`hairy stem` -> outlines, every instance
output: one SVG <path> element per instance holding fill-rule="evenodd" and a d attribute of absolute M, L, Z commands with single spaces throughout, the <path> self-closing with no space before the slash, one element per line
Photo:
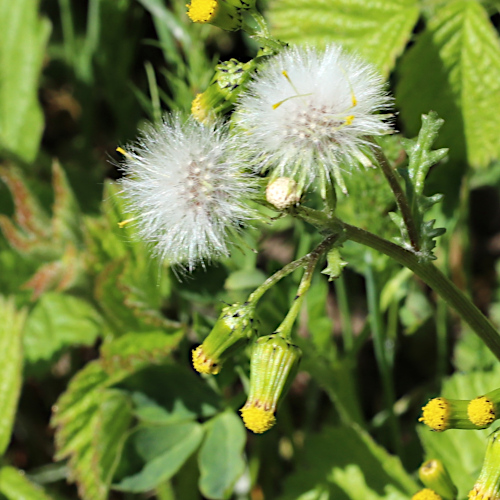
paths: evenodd
<path fill-rule="evenodd" d="M 264 294 L 267 291 L 279 281 L 300 267 L 307 266 L 311 262 L 317 262 L 320 256 L 328 250 L 338 239 L 340 235 L 337 232 L 336 234 L 332 234 L 325 238 L 315 249 L 299 259 L 288 264 L 271 276 L 253 292 L 249 295 L 247 302 L 252 303 L 257 303 Z"/>
<path fill-rule="evenodd" d="M 396 202 L 401 214 L 413 249 L 416 251 L 420 251 L 418 232 L 413 217 L 410 205 L 405 193 L 400 184 L 393 169 L 382 150 L 378 147 L 374 147 L 373 150 L 380 167 L 395 197 Z"/>
<path fill-rule="evenodd" d="M 294 214 L 324 231 L 331 230 L 337 232 L 342 226 L 346 238 L 379 251 L 392 258 L 402 265 L 410 269 L 431 288 L 451 307 L 455 310 L 458 314 L 484 342 L 500 361 L 500 336 L 495 328 L 491 323 L 462 291 L 435 266 L 430 262 L 420 260 L 416 254 L 376 235 L 358 227 L 346 223 L 336 218 L 328 218 L 324 213 L 301 206 Z"/>

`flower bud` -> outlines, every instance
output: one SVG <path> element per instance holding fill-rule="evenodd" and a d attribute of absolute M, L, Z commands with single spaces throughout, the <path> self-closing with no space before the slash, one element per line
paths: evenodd
<path fill-rule="evenodd" d="M 478 479 L 475 484 L 473 489 L 469 493 L 468 500 L 500 500 L 500 431 L 495 431 L 490 435 L 482 468 Z"/>
<path fill-rule="evenodd" d="M 277 333 L 269 336 L 261 337 L 255 342 L 251 356 L 250 379 L 250 388 L 247 401 L 240 411 L 246 427 L 255 433 L 263 433 L 272 427 L 275 423 L 275 415 L 279 402 L 285 395 L 296 375 L 301 356 L 301 350 Z"/>
<path fill-rule="evenodd" d="M 469 401 L 465 400 L 455 400 L 439 397 L 430 400 L 427 405 L 422 408 L 423 414 L 419 420 L 435 431 L 444 431 L 448 429 L 478 429 L 478 426 L 474 424 L 468 419 L 467 408 Z"/>
<path fill-rule="evenodd" d="M 253 319 L 254 306 L 247 304 L 234 304 L 223 309 L 220 316 L 212 330 L 202 344 L 192 351 L 192 358 L 193 366 L 198 373 L 211 374 L 218 374 L 224 361 L 232 355 L 239 349 L 247 344 L 253 333 L 252 323 Z"/>
<path fill-rule="evenodd" d="M 421 490 L 412 496 L 412 500 L 442 500 L 442 497 L 437 493 L 431 489 L 427 488 Z"/>
<path fill-rule="evenodd" d="M 500 417 L 500 389 L 497 389 L 482 396 L 480 396 L 470 401 L 467 410 L 469 420 L 479 428 L 485 428 L 492 424 L 494 421 Z"/>
<path fill-rule="evenodd" d="M 437 493 L 445 500 L 454 500 L 456 497 L 458 492 L 442 462 L 436 459 L 431 459 L 422 464 L 419 470 L 419 477 L 423 484 Z"/>
<path fill-rule="evenodd" d="M 191 110 L 194 117 L 201 123 L 206 123 L 209 119 L 211 115 L 222 114 L 230 110 L 236 101 L 237 97 L 244 88 L 245 83 L 249 80 L 256 66 L 256 61 L 252 60 L 246 63 L 242 63 L 232 58 L 231 60 L 219 63 L 215 68 L 215 73 L 207 89 L 202 93 L 197 95 L 192 103 Z"/>
<path fill-rule="evenodd" d="M 279 210 L 283 210 L 292 207 L 300 202 L 301 195 L 297 184 L 293 179 L 286 177 L 279 177 L 269 183 L 266 189 L 266 197 L 267 201 Z"/>
<path fill-rule="evenodd" d="M 187 5 L 188 9 L 188 16 L 194 23 L 208 23 L 229 31 L 235 31 L 241 28 L 242 24 L 242 8 L 233 4 L 238 2 L 229 2 L 225 0 L 191 0 L 191 3 Z"/>

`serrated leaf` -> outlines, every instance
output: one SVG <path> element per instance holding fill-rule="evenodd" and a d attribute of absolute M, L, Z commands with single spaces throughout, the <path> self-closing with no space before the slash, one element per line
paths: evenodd
<path fill-rule="evenodd" d="M 455 0 L 440 8 L 432 18 L 426 30 L 405 58 L 401 71 L 401 78 L 396 94 L 402 117 L 410 132 L 415 132 L 419 115 L 431 109 L 436 110 L 445 120 L 444 136 L 451 147 L 451 156 L 461 161 L 465 153 L 470 164 L 477 167 L 484 167 L 500 156 L 500 144 L 497 139 L 500 131 L 500 47 L 499 38 L 482 5 L 475 0 Z M 465 141 L 466 151 L 461 151 Z"/>
<path fill-rule="evenodd" d="M 23 338 L 25 357 L 28 362 L 33 363 L 43 360 L 50 360 L 63 349 L 75 345 L 92 345 L 102 332 L 102 319 L 94 307 L 84 300 L 68 295 L 50 292 L 43 295 L 28 317 Z"/>
<path fill-rule="evenodd" d="M 0 81 L 0 147 L 27 162 L 32 162 L 37 154 L 43 128 L 43 116 L 38 99 L 38 82 L 45 54 L 45 48 L 51 29 L 50 21 L 39 17 L 38 8 L 39 2 L 31 0 L 18 0 L 14 2 L 6 1 L 0 3 L 0 29 L 2 33 L 2 44 L 0 44 L 0 70 L 2 77 Z"/>
<path fill-rule="evenodd" d="M 15 306 L 13 298 L 9 299 L 0 296 L 0 365 L 1 369 L 0 386 L 0 457 L 3 455 L 10 441 L 12 429 L 21 387 L 23 362 L 22 357 L 22 334 L 26 316 L 25 311 L 18 311 Z"/>
<path fill-rule="evenodd" d="M 344 0 L 333 2 L 326 0 L 271 0 L 267 14 L 270 20 L 272 34 L 283 41 L 298 44 L 309 44 L 320 47 L 333 42 L 341 44 L 346 48 L 357 52 L 368 61 L 376 65 L 386 77 L 394 66 L 396 58 L 403 50 L 410 37 L 419 13 L 418 3 L 414 0 L 388 0 L 381 2 L 370 0 Z"/>
<path fill-rule="evenodd" d="M 24 473 L 19 470 L 9 466 L 5 466 L 0 469 L 0 498 L 8 500 L 50 500 L 50 497 L 46 495 L 40 487 L 30 482 L 26 477 Z"/>
<path fill-rule="evenodd" d="M 299 457 L 296 472 L 286 479 L 283 495 L 278 498 L 282 500 L 292 500 L 311 498 L 322 498 L 340 500 L 352 499 L 359 500 L 366 498 L 373 499 L 389 498 L 405 500 L 418 489 L 411 477 L 405 472 L 398 458 L 390 455 L 381 447 L 375 443 L 369 435 L 358 427 L 346 427 L 326 428 L 320 433 L 309 436 Z M 350 482 L 349 478 L 355 478 L 356 482 Z"/>
<path fill-rule="evenodd" d="M 452 429 L 441 433 L 434 432 L 424 425 L 419 425 L 417 429 L 426 454 L 426 458 L 437 458 L 443 461 L 454 483 L 459 489 L 459 498 L 466 498 L 468 493 L 472 488 L 479 474 L 483 461 L 487 443 L 487 437 L 492 433 L 492 428 L 472 431 Z M 500 367 L 497 363 L 492 371 L 477 372 L 462 374 L 458 373 L 449 378 L 444 384 L 440 395 L 447 398 L 467 400 L 486 393 L 497 388 L 500 377 Z"/>
<path fill-rule="evenodd" d="M 144 465 L 139 472 L 129 475 L 113 486 L 114 489 L 130 492 L 145 492 L 153 489 L 163 482 L 171 478 L 198 447 L 203 437 L 202 425 L 194 422 L 188 422 L 163 426 L 141 427 L 130 437 L 134 448 L 139 457 L 144 461 Z"/>
<path fill-rule="evenodd" d="M 229 410 L 218 415 L 211 421 L 204 441 L 198 456 L 200 472 L 199 488 L 203 495 L 209 499 L 222 500 L 230 497 L 236 482 L 245 470 L 245 462 L 242 457 L 246 440 L 246 433 L 241 419 L 233 411 Z"/>
<path fill-rule="evenodd" d="M 116 346 L 108 345 L 108 353 L 121 357 L 121 362 L 114 365 L 107 364 L 108 369 L 114 366 L 114 370 L 110 372 L 106 371 L 102 360 L 96 360 L 86 365 L 71 381 L 66 391 L 58 400 L 54 406 L 51 424 L 55 428 L 56 460 L 69 459 L 70 479 L 77 482 L 80 495 L 86 500 L 106 499 L 110 481 L 118 462 L 122 447 L 131 419 L 132 413 L 128 395 L 111 388 L 150 362 L 158 359 L 158 340 L 142 343 L 139 363 L 131 346 L 129 337 Z M 155 386 L 160 379 L 155 377 Z M 118 355 L 119 346 L 123 347 Z M 162 359 L 166 353 L 161 352 Z"/>
<path fill-rule="evenodd" d="M 184 335 L 184 331 L 180 330 L 174 333 L 168 334 L 161 332 L 128 333 L 110 342 L 103 344 L 101 348 L 101 359 L 102 365 L 106 371 L 112 373 L 120 369 L 131 371 L 136 371 L 141 368 L 150 364 L 159 364 L 177 347 Z"/>

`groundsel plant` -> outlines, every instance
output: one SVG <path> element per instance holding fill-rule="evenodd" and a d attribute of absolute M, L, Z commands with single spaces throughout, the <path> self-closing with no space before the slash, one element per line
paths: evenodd
<path fill-rule="evenodd" d="M 382 78 L 373 67 L 335 45 L 329 45 L 326 49 L 320 51 L 312 47 L 291 47 L 284 50 L 261 68 L 239 101 L 237 112 L 238 122 L 247 135 L 250 146 L 254 152 L 257 171 L 272 170 L 273 177 L 291 177 L 297 181 L 302 190 L 318 178 L 324 192 L 326 183 L 333 178 L 342 191 L 347 192 L 342 176 L 342 171 L 348 171 L 362 164 L 371 164 L 365 153 L 368 137 L 391 133 L 391 126 L 379 111 L 388 109 L 391 103 Z"/>
<path fill-rule="evenodd" d="M 432 264 L 434 239 L 444 232 L 426 218 L 427 210 L 441 198 L 424 196 L 424 183 L 430 168 L 445 158 L 446 149 L 431 149 L 443 121 L 433 112 L 422 116 L 422 128 L 416 140 L 405 139 L 398 172 L 386 157 L 377 139 L 392 132 L 390 118 L 392 99 L 386 91 L 384 80 L 371 65 L 338 46 L 332 44 L 323 49 L 288 46 L 272 38 L 251 1 L 193 0 L 188 9 L 193 22 L 210 23 L 229 30 L 236 30 L 234 22 L 246 29 L 248 16 L 252 16 L 260 28 L 249 33 L 261 47 L 254 60 L 243 63 L 233 60 L 218 65 L 209 88 L 193 97 L 192 116 L 184 121 L 177 116 L 166 118 L 162 126 L 148 129 L 137 143 L 122 150 L 124 156 L 122 193 L 131 208 L 139 235 L 155 245 L 157 255 L 189 270 L 229 254 L 230 243 L 250 220 L 259 217 L 250 206 L 262 206 L 276 211 L 278 216 L 293 216 L 315 227 L 324 241 L 268 278 L 242 302 L 226 305 L 209 335 L 192 352 L 193 367 L 205 377 L 216 377 L 227 360 L 249 346 L 250 370 L 247 401 L 241 409 L 245 426 L 257 434 L 266 432 L 276 423 L 276 414 L 297 370 L 302 354 L 294 337 L 294 326 L 318 264 L 326 256 L 325 273 L 331 281 L 338 279 L 346 265 L 341 256 L 343 242 L 349 240 L 380 252 L 411 270 L 453 308 L 500 360 L 500 337 L 486 316 Z M 395 212 L 392 217 L 402 237 L 392 242 L 337 218 L 337 192 L 347 193 L 343 175 L 358 169 L 360 165 L 380 167 L 394 196 Z M 493 391 L 471 402 L 437 399 L 425 408 L 422 421 L 439 431 L 455 428 L 482 429 L 498 419 L 498 393 Z M 300 269 L 305 270 L 285 318 L 273 331 L 260 332 L 254 314 L 260 298 L 284 277 Z M 444 488 L 440 481 L 432 481 L 416 495 L 416 499 L 448 498 L 453 485 Z M 374 343 L 384 349 L 384 339 L 373 329 Z M 321 197 L 308 197 L 308 191 L 319 190 Z M 388 409 L 393 423 L 397 421 L 391 404 Z"/>
<path fill-rule="evenodd" d="M 235 143 L 235 137 L 228 135 L 226 127 L 215 124 L 205 126 L 190 118 L 184 121 L 178 116 L 169 117 L 158 127 L 149 127 L 136 144 L 128 146 L 123 152 L 124 156 L 123 169 L 126 175 L 121 182 L 123 195 L 135 217 L 134 222 L 140 237 L 154 245 L 156 253 L 171 264 L 182 266 L 191 271 L 199 264 L 203 265 L 222 256 L 229 256 L 229 242 L 236 239 L 243 224 L 253 217 L 253 213 L 247 202 L 254 192 L 252 178 L 242 170 L 242 160 Z"/>

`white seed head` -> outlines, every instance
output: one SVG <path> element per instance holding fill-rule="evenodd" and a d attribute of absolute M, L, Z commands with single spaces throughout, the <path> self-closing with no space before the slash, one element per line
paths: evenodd
<path fill-rule="evenodd" d="M 237 234 L 242 225 L 254 216 L 246 201 L 254 194 L 254 178 L 242 172 L 242 162 L 234 139 L 227 134 L 227 128 L 213 124 L 205 126 L 191 118 L 184 122 L 175 116 L 165 120 L 158 128 L 149 127 L 135 145 L 128 147 L 123 166 L 125 177 L 121 180 L 122 194 L 132 211 L 137 213 L 135 224 L 140 238 L 155 245 L 155 252 L 172 264 L 178 264 L 191 270 L 197 266 L 229 254 L 229 240 Z"/>
<path fill-rule="evenodd" d="M 279 177 L 269 183 L 266 189 L 266 197 L 267 201 L 278 209 L 282 210 L 293 206 L 300 202 L 300 194 L 297 183 L 293 179 L 286 177 Z"/>
<path fill-rule="evenodd" d="M 245 131 L 245 139 L 254 152 L 255 166 L 258 171 L 272 169 L 275 176 L 289 176 L 298 180 L 301 188 L 317 179 L 335 179 L 345 191 L 340 171 L 357 167 L 364 148 L 368 145 L 367 137 L 391 133 L 391 126 L 384 120 L 388 116 L 377 113 L 391 105 L 392 100 L 386 92 L 383 79 L 372 66 L 345 52 L 338 46 L 330 45 L 323 52 L 311 47 L 294 47 L 285 49 L 262 67 L 239 101 L 237 112 L 238 122 Z"/>

